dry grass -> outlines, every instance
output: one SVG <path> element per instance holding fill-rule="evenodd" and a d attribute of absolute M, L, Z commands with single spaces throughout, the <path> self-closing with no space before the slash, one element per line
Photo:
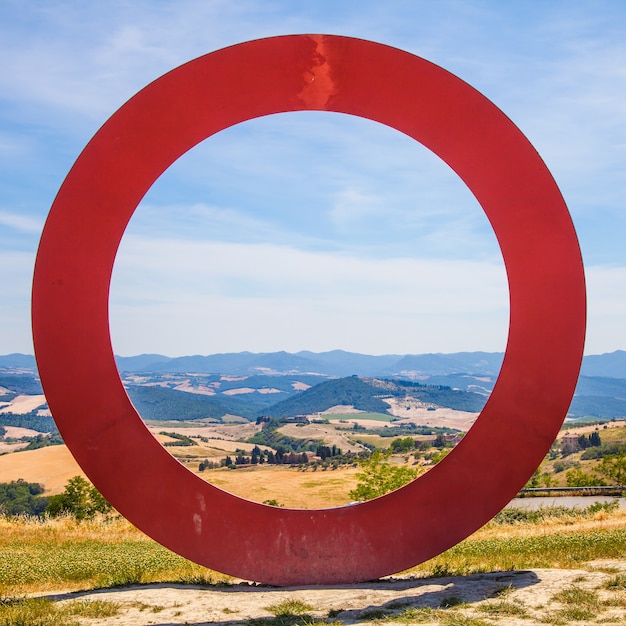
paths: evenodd
<path fill-rule="evenodd" d="M 379 435 L 368 434 L 360 432 L 354 434 L 354 438 L 367 444 L 383 450 L 389 449 L 393 438 L 389 437 L 383 437 Z"/>
<path fill-rule="evenodd" d="M 278 432 L 287 436 L 299 439 L 316 439 L 323 440 L 325 444 L 330 446 L 334 445 L 346 452 L 351 451 L 358 452 L 364 450 L 364 446 L 350 442 L 354 433 L 337 430 L 333 425 L 325 424 L 310 424 L 302 426 L 294 424 L 289 424 L 278 428 Z"/>
<path fill-rule="evenodd" d="M 72 517 L 60 517 L 52 518 L 42 521 L 35 518 L 21 517 L 10 517 L 0 516 L 0 547 L 5 547 L 16 542 L 44 541 L 53 544 L 68 541 L 101 541 L 105 535 L 107 543 L 117 543 L 125 541 L 136 540 L 150 541 L 150 539 L 134 527 L 131 523 L 120 517 L 94 519 L 79 522 Z"/>
<path fill-rule="evenodd" d="M 291 466 L 258 466 L 254 468 L 222 469 L 199 472 L 199 462 L 204 459 L 218 460 L 240 448 L 250 451 L 255 445 L 226 440 L 212 439 L 200 445 L 168 448 L 185 467 L 205 480 L 229 492 L 246 499 L 258 502 L 273 500 L 288 508 L 311 509 L 327 508 L 344 505 L 350 502 L 349 492 L 355 487 L 357 468 L 323 469 L 310 467 L 303 471 Z M 0 483 L 20 479 L 43 484 L 47 495 L 61 493 L 70 478 L 77 475 L 85 476 L 65 445 L 63 445 L 0 456 Z M 155 432 L 157 439 L 163 442 L 174 439 Z M 175 432 L 188 433 L 182 426 Z M 325 427 L 334 432 L 333 428 Z"/>
<path fill-rule="evenodd" d="M 157 544 L 121 517 L 117 517 L 78 522 L 70 517 L 50 519 L 43 522 L 37 519 L 0 517 L 0 597 L 13 597 L 17 594 L 87 589 L 163 581 L 204 584 L 230 580 L 229 578 L 192 563 Z"/>
<path fill-rule="evenodd" d="M 601 424 L 587 425 L 576 425 L 571 422 L 565 424 L 566 428 L 562 429 L 558 434 L 557 439 L 561 439 L 564 435 L 581 434 L 589 434 L 596 430 L 598 431 L 603 442 L 608 442 L 617 440 L 622 441 L 626 439 L 626 422 L 623 420 L 616 420 Z"/>
<path fill-rule="evenodd" d="M 247 499 L 259 502 L 272 499 L 289 508 L 325 508 L 347 504 L 350 500 L 347 493 L 356 485 L 355 468 L 343 468 L 335 470 L 300 471 L 291 466 L 270 466 L 232 470 L 223 469 L 198 472 L 198 461 L 203 458 L 217 458 L 206 450 L 183 447 L 175 450 L 182 456 L 195 451 L 195 460 L 180 459 L 187 468 L 218 487 Z M 29 482 L 36 482 L 44 485 L 46 494 L 61 493 L 69 479 L 77 475 L 85 476 L 65 445 L 15 453 L 0 456 L 0 482 L 8 482 L 21 478 Z M 219 442 L 227 445 L 231 442 Z M 218 457 L 229 452 L 222 452 Z"/>
<path fill-rule="evenodd" d="M 618 421 L 614 422 L 609 422 L 605 430 L 602 425 L 593 427 L 593 431 L 597 428 L 603 443 L 609 443 L 618 441 L 622 442 L 626 440 L 626 428 L 623 421 Z"/>
<path fill-rule="evenodd" d="M 8 482 L 21 478 L 29 482 L 43 483 L 47 494 L 61 493 L 70 478 L 77 475 L 85 476 L 65 445 L 57 445 L 34 450 L 13 453 L 6 455 L 0 456 L 0 482 Z"/>
<path fill-rule="evenodd" d="M 501 525 L 491 522 L 478 531 L 476 535 L 486 539 L 495 538 L 524 537 L 535 537 L 555 534 L 588 532 L 596 530 L 626 528 L 626 509 L 618 509 L 617 511 L 609 513 L 601 511 L 587 518 L 573 516 L 568 518 L 556 517 L 543 519 L 540 524 L 526 523 L 519 523 L 508 525 Z"/>
<path fill-rule="evenodd" d="M 229 492 L 249 500 L 260 502 L 271 499 L 288 508 L 317 509 L 344 505 L 350 503 L 349 491 L 355 487 L 357 468 L 342 468 L 335 470 L 299 471 L 295 468 L 286 466 L 266 466 L 262 468 L 247 468 L 232 470 L 227 469 L 211 470 L 199 474 L 203 479 Z"/>
<path fill-rule="evenodd" d="M 43 598 L 19 598 L 21 599 L 0 600 L 0 625 L 5 626 L 78 626 L 79 622 L 73 618 L 77 617 L 86 618 L 107 618 L 118 614 L 119 608 L 116 603 L 98 600 L 86 601 L 75 600 L 63 603 L 56 603 L 49 599 Z"/>
<path fill-rule="evenodd" d="M 0 414 L 4 413 L 25 414 L 29 413 L 46 403 L 45 395 L 19 395 L 0 409 Z"/>
<path fill-rule="evenodd" d="M 564 568 L 569 569 L 582 566 L 587 562 L 606 559 L 622 559 L 626 551 L 626 511 L 620 510 L 610 513 L 604 511 L 588 516 L 573 515 L 569 518 L 547 517 L 539 523 L 520 523 L 505 525 L 492 521 L 464 541 L 427 562 L 409 570 L 413 575 L 426 576 L 464 575 L 473 573 L 544 568 Z"/>
<path fill-rule="evenodd" d="M 156 544 L 124 519 L 118 517 L 79 522 L 71 518 L 56 518 L 42 522 L 34 519 L 0 517 L 0 595 L 64 589 L 82 589 L 140 582 L 167 581 L 195 582 L 225 580 L 218 575 L 177 556 Z M 569 523 L 548 518 L 540 524 L 501 525 L 491 522 L 462 543 L 433 559 L 412 569 L 411 574 L 419 576 L 465 575 L 478 572 L 517 570 L 541 567 L 579 567 L 590 561 L 622 558 L 626 545 L 626 512 L 618 511 L 609 515 L 604 512 Z M 623 577 L 614 577 L 613 586 L 619 591 L 624 586 Z"/>

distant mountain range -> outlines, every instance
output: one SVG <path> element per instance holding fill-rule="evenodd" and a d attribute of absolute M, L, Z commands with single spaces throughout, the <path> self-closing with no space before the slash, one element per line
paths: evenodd
<path fill-rule="evenodd" d="M 119 371 L 171 372 L 218 373 L 233 375 L 274 374 L 314 374 L 331 377 L 342 377 L 355 375 L 373 377 L 386 377 L 430 375 L 444 375 L 454 373 L 468 373 L 478 375 L 498 375 L 504 354 L 480 352 L 445 354 L 407 355 L 390 355 L 374 356 L 335 350 L 321 353 L 303 351 L 296 353 L 279 352 L 269 353 L 253 353 L 247 352 L 171 358 L 155 355 L 143 355 L 136 357 L 116 357 Z"/>
<path fill-rule="evenodd" d="M 503 358 L 503 353 L 471 352 L 441 354 L 372 356 L 335 350 L 321 353 L 304 351 L 294 354 L 282 352 L 256 354 L 248 352 L 172 358 L 156 354 L 147 354 L 131 357 L 116 357 L 119 369 L 132 401 L 145 419 L 196 419 L 203 416 L 220 419 L 225 415 L 236 415 L 251 419 L 261 414 L 282 415 L 322 411 L 334 405 L 355 403 L 348 401 L 359 384 L 357 380 L 332 383 L 332 381 L 351 377 L 372 378 L 418 383 L 433 388 L 440 387 L 432 401 L 435 405 L 456 408 L 461 404 L 469 411 L 479 411 L 493 389 Z M 626 416 L 626 351 L 617 351 L 612 353 L 585 357 L 574 398 L 568 416 L 572 418 L 608 419 Z M 0 356 L 0 387 L 6 390 L 0 400 L 7 402 L 17 395 L 41 393 L 34 356 L 19 354 Z M 443 388 L 456 391 L 453 395 L 444 392 Z"/>
<path fill-rule="evenodd" d="M 462 352 L 446 354 L 394 355 L 375 356 L 336 350 L 318 353 L 306 351 L 294 353 L 283 352 L 259 353 L 245 352 L 173 357 L 156 354 L 146 354 L 128 357 L 115 356 L 120 372 L 224 374 L 222 375 L 248 376 L 256 374 L 315 374 L 328 377 L 360 376 L 416 378 L 422 376 L 445 376 L 453 374 L 496 377 L 502 364 L 503 353 L 475 352 Z M 626 351 L 619 350 L 611 353 L 584 356 L 581 375 L 617 378 L 626 378 Z M 33 355 L 9 354 L 0 357 L 0 368 L 29 369 L 33 371 L 37 368 Z"/>

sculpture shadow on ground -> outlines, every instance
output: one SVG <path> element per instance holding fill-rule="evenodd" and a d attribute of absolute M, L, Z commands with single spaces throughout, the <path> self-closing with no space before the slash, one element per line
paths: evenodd
<path fill-rule="evenodd" d="M 320 586 L 274 587 L 248 583 L 209 585 L 204 586 L 172 583 L 153 583 L 47 595 L 51 601 L 103 599 L 118 603 L 123 608 L 141 605 L 148 611 L 168 613 L 175 608 L 174 615 L 164 615 L 164 622 L 154 621 L 154 626 L 206 625 L 241 626 L 248 623 L 260 626 L 291 626 L 338 621 L 347 624 L 389 619 L 408 610 L 448 609 L 461 605 L 470 605 L 534 585 L 541 581 L 534 571 L 514 570 L 514 571 L 428 578 L 391 578 L 357 584 Z M 250 609 L 250 594 L 258 595 L 258 605 L 254 610 Z M 252 615 L 246 616 L 241 615 L 243 604 Z M 301 608 L 289 612 L 290 601 Z M 134 599 L 129 601 L 131 593 Z"/>

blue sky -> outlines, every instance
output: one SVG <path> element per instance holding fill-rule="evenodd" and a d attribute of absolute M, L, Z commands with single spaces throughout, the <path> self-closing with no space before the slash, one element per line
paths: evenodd
<path fill-rule="evenodd" d="M 189 152 L 158 180 L 140 205 L 122 241 L 113 276 L 110 305 L 112 342 L 118 355 L 157 352 L 173 356 L 249 350 L 254 352 L 342 349 L 373 354 L 505 350 L 509 296 L 502 260 L 494 235 L 476 200 L 446 165 L 416 142 L 373 122 L 337 114 L 308 112 L 272 116 L 227 129 Z M 453 72 L 487 96 L 513 120 L 536 147 L 562 190 L 578 233 L 587 273 L 589 314 L 586 354 L 598 354 L 626 347 L 626 2 L 615 1 L 400 1 L 296 1 L 216 0 L 73 2 L 0 0 L 0 354 L 33 351 L 30 333 L 30 285 L 36 249 L 46 215 L 63 178 L 86 143 L 111 114 L 143 86 L 186 61 L 230 44 L 271 35 L 316 32 L 360 37 L 405 49 Z"/>

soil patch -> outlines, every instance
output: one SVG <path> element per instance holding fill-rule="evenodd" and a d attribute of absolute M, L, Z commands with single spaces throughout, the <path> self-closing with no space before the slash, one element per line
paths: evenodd
<path fill-rule="evenodd" d="M 366 583 L 325 587 L 305 587 L 275 588 L 244 583 L 222 586 L 200 586 L 165 584 L 154 584 L 106 590 L 47 595 L 52 599 L 61 603 L 73 600 L 105 600 L 117 603 L 121 609 L 117 616 L 103 619 L 86 619 L 83 623 L 93 625 L 139 625 L 150 624 L 174 626 L 188 624 L 192 626 L 245 624 L 251 620 L 263 619 L 266 625 L 288 623 L 275 617 L 278 607 L 296 606 L 308 616 L 306 623 L 329 621 L 336 624 L 363 625 L 392 620 L 392 616 L 405 616 L 402 623 L 449 624 L 471 624 L 473 619 L 486 623 L 520 624 L 537 623 L 557 623 L 554 618 L 562 614 L 561 624 L 570 623 L 566 613 L 568 606 L 563 597 L 563 590 L 581 590 L 598 598 L 592 621 L 621 622 L 626 612 L 617 595 L 624 592 L 612 590 L 606 586 L 617 571 L 624 571 L 626 565 L 620 561 L 612 561 L 572 570 L 542 569 L 435 578 L 392 578 Z M 292 624 L 304 623 L 292 615 Z M 580 623 L 580 616 L 575 616 L 573 623 Z"/>

